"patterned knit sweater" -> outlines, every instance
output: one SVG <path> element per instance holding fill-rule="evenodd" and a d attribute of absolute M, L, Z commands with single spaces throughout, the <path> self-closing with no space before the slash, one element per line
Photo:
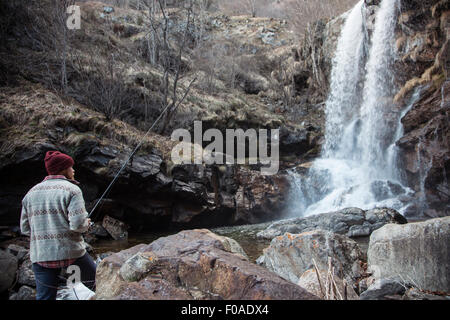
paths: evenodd
<path fill-rule="evenodd" d="M 30 236 L 30 258 L 33 263 L 44 261 L 53 261 L 77 258 L 82 256 L 86 253 L 84 240 L 81 233 L 86 232 L 89 227 L 87 218 L 88 214 L 86 211 L 81 189 L 63 176 L 57 175 L 55 176 L 48 176 L 40 183 L 31 188 L 22 201 L 22 209 L 20 225 L 22 233 Z"/>

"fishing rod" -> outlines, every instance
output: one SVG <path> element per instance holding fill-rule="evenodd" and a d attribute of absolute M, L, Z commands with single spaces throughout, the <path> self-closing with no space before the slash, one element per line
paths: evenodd
<path fill-rule="evenodd" d="M 164 109 L 159 116 L 154 122 L 151 127 L 147 130 L 146 134 L 142 137 L 139 143 L 135 148 L 116 174 L 113 179 L 99 199 L 97 201 L 93 208 L 88 215 L 88 218 L 90 218 L 99 204 L 107 194 L 110 190 L 117 179 L 130 160 L 138 150 L 141 146 L 143 144 L 144 140 L 162 117 L 166 112 L 172 104 L 168 104 Z M 188 87 L 184 95 L 175 107 L 174 110 L 175 111 L 185 98 L 189 91 L 192 84 L 196 81 L 197 77 L 195 77 L 191 82 Z M 93 225 L 93 222 L 90 223 Z"/>
<path fill-rule="evenodd" d="M 141 146 L 143 144 L 144 140 L 157 123 L 161 118 L 169 107 L 171 105 L 169 105 L 165 107 L 165 108 L 161 113 L 160 115 L 155 121 L 152 126 L 148 129 L 146 133 L 135 148 L 127 159 L 116 174 L 113 179 L 99 199 L 97 201 L 93 208 L 90 212 L 88 216 L 89 219 L 99 204 L 107 194 L 119 176 L 130 160 L 138 150 Z"/>

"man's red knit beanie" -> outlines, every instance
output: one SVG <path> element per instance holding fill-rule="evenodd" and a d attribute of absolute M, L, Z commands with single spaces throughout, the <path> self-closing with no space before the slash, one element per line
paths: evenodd
<path fill-rule="evenodd" d="M 47 171 L 49 175 L 55 175 L 64 170 L 74 165 L 74 160 L 69 156 L 58 151 L 48 151 L 45 156 L 45 166 Z"/>

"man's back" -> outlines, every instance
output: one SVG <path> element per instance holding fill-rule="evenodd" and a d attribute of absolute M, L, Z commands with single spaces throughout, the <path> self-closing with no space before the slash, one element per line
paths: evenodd
<path fill-rule="evenodd" d="M 76 258 L 83 256 L 86 252 L 84 242 L 81 233 L 87 231 L 88 227 L 87 222 L 87 215 L 81 189 L 63 176 L 56 175 L 47 177 L 44 181 L 31 188 L 22 201 L 21 229 L 23 233 L 30 236 L 30 258 L 32 262 L 51 261 L 62 260 Z"/>

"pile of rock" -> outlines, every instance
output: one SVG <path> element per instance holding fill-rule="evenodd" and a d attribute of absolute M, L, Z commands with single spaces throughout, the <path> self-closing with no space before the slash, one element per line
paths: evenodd
<path fill-rule="evenodd" d="M 320 299 L 333 300 L 379 300 L 383 299 L 414 300 L 427 300 L 450 299 L 450 217 L 439 218 L 421 222 L 406 223 L 397 212 L 389 209 L 361 210 L 352 208 L 329 214 L 328 219 L 324 215 L 281 222 L 270 225 L 267 229 L 273 233 L 274 227 L 291 229 L 300 226 L 299 233 L 285 232 L 274 237 L 258 259 L 256 264 L 251 262 L 242 247 L 233 239 L 218 235 L 206 229 L 186 230 L 170 236 L 160 238 L 147 245 L 141 244 L 120 252 L 110 254 L 99 261 L 97 271 L 97 288 L 95 299 L 141 300 L 174 299 L 212 300 L 217 299 L 265 299 L 298 300 Z M 35 299 L 35 281 L 27 248 L 11 243 L 6 250 L 0 251 L 0 268 L 5 271 L 0 274 L 0 291 L 10 290 L 10 299 Z M 353 239 L 348 236 L 349 230 L 355 230 L 354 226 L 371 230 L 367 252 Z M 332 232 L 330 218 L 337 226 Z M 105 228 L 124 225 L 113 223 Z M 107 232 L 117 231 L 121 233 L 120 227 Z M 316 229 L 304 231 L 305 226 Z"/>
<path fill-rule="evenodd" d="M 277 221 L 264 230 L 258 233 L 257 237 L 263 239 L 272 239 L 287 232 L 295 234 L 319 229 L 345 235 L 349 237 L 360 237 L 369 236 L 375 230 L 388 223 L 406 224 L 407 220 L 395 210 L 387 208 L 378 208 L 366 211 L 358 208 L 347 208 L 334 212 L 318 214 L 314 216 L 295 218 Z"/>
<path fill-rule="evenodd" d="M 292 219 L 275 223 L 258 234 L 262 237 L 274 236 L 269 247 L 264 250 L 263 254 L 256 262 L 290 281 L 298 284 L 321 298 L 330 298 L 330 287 L 334 293 L 333 299 L 356 299 L 358 294 L 361 300 L 397 299 L 408 300 L 450 299 L 450 217 L 440 218 L 421 222 L 409 223 L 400 215 L 393 210 L 387 209 L 377 209 L 365 211 L 352 208 L 336 212 L 305 218 Z M 352 231 L 365 229 L 364 234 L 371 234 L 367 253 L 363 252 L 357 243 L 347 235 L 361 235 Z M 284 230 L 299 230 L 296 235 Z"/>
<path fill-rule="evenodd" d="M 11 244 L 4 250 L 0 250 L 0 270 L 3 270 L 0 274 L 0 294 L 8 294 L 10 300 L 34 300 L 36 295 L 35 282 L 34 274 L 31 268 L 31 263 L 28 249 L 19 245 Z"/>

